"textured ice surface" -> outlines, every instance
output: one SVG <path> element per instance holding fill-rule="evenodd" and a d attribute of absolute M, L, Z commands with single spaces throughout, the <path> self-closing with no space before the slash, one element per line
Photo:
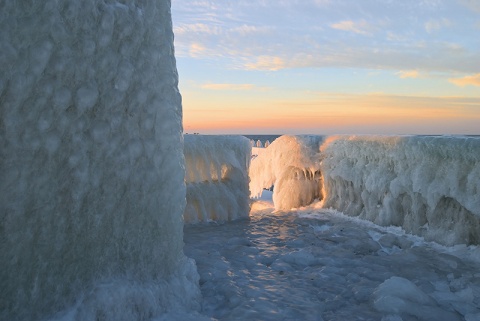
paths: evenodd
<path fill-rule="evenodd" d="M 203 294 L 202 313 L 220 320 L 363 320 L 405 321 L 422 320 L 480 320 L 480 274 L 478 270 L 480 247 L 460 245 L 449 247 L 426 241 L 420 237 L 407 234 L 398 227 L 381 227 L 370 222 L 322 208 L 320 203 L 293 211 L 275 211 L 271 202 L 254 201 L 249 220 L 240 220 L 223 224 L 191 225 L 185 227 L 185 253 L 196 260 Z"/>
<path fill-rule="evenodd" d="M 480 244 L 480 138 L 446 137 L 421 137 L 341 136 L 329 137 L 321 147 L 322 161 L 321 170 L 324 178 L 325 198 L 325 206 L 337 209 L 349 215 L 355 215 L 384 226 L 392 225 L 401 226 L 407 231 L 444 244 Z"/>
<path fill-rule="evenodd" d="M 250 188 L 252 197 L 259 197 L 264 188 L 269 188 L 274 185 L 273 201 L 276 209 L 289 209 L 302 206 L 307 205 L 317 198 L 321 198 L 321 177 L 319 171 L 320 164 L 319 145 L 323 138 L 320 136 L 289 136 L 285 135 L 278 138 L 256 157 L 252 162 L 249 173 L 250 177 Z"/>
<path fill-rule="evenodd" d="M 184 215 L 185 222 L 190 223 L 210 221 L 226 221 L 248 216 L 250 210 L 249 203 L 248 169 L 250 164 L 251 146 L 249 140 L 242 136 L 219 136 L 185 135 L 184 140 L 184 148 L 186 172 L 185 178 L 187 189 L 187 203 Z"/>
<path fill-rule="evenodd" d="M 421 320 L 453 321 L 462 319 L 458 314 L 453 311 L 449 311 L 441 308 L 433 298 L 428 295 L 408 279 L 394 276 L 388 279 L 378 286 L 374 293 L 374 305 L 377 310 L 397 315 L 403 315 L 414 316 Z M 445 291 L 450 291 L 445 289 Z"/>
<path fill-rule="evenodd" d="M 253 159 L 257 157 L 261 154 L 265 152 L 266 150 L 266 148 L 262 148 L 252 147 L 252 151 L 251 154 L 252 152 L 251 158 Z"/>
<path fill-rule="evenodd" d="M 369 220 L 383 226 L 393 225 L 400 226 L 409 232 L 443 244 L 480 244 L 480 139 L 471 137 L 369 136 L 344 136 L 320 137 L 281 136 L 260 155 L 251 162 L 250 174 L 252 196 L 258 196 L 262 189 L 274 185 L 273 201 L 277 209 L 288 209 L 308 204 L 316 197 L 325 197 L 325 207 L 331 207 L 350 215 Z M 319 189 L 317 182 L 324 185 Z"/>
<path fill-rule="evenodd" d="M 68 312 L 66 319 L 91 320 L 119 320 L 150 319 L 170 309 L 194 309 L 199 294 L 195 266 L 185 258 L 182 249 L 182 218 L 185 202 L 181 115 L 181 98 L 178 91 L 169 1 L 59 0 L 31 1 L 3 0 L 0 8 L 0 320 L 32 320 L 45 318 L 60 310 Z"/>

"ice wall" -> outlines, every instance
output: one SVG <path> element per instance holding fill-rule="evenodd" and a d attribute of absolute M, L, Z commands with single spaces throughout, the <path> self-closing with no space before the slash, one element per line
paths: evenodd
<path fill-rule="evenodd" d="M 320 136 L 290 136 L 286 135 L 278 138 L 272 143 L 252 161 L 249 172 L 250 178 L 250 189 L 252 197 L 259 197 L 264 188 L 269 188 L 274 185 L 273 201 L 276 209 L 281 209 L 285 210 L 310 204 L 317 198 L 322 198 L 321 181 L 321 176 L 319 172 L 320 165 L 319 146 L 324 138 Z"/>
<path fill-rule="evenodd" d="M 281 136 L 253 160 L 249 171 L 251 196 L 259 196 L 263 189 L 274 185 L 273 201 L 276 209 L 286 210 L 311 203 L 315 198 L 324 198 L 324 207 L 331 207 L 353 216 L 358 216 L 384 226 L 393 225 L 403 227 L 406 231 L 446 245 L 457 244 L 480 244 L 480 139 L 473 137 L 372 136 Z"/>
<path fill-rule="evenodd" d="M 61 0 L 27 1 L 3 0 L 0 4 L 0 297 L 0 320 L 42 320 L 62 310 L 69 313 L 55 317 L 82 320 L 148 320 L 170 309 L 194 309 L 198 307 L 198 277 L 193 263 L 184 257 L 182 235 L 185 200 L 181 116 L 181 99 L 178 89 L 169 1 L 141 0 L 91 0 L 75 1 Z"/>
<path fill-rule="evenodd" d="M 332 207 L 350 215 L 358 216 L 384 226 L 391 225 L 401 226 L 407 231 L 447 245 L 460 243 L 480 244 L 480 138 L 442 137 L 413 137 L 345 136 L 343 137 L 329 137 L 321 147 L 322 161 L 321 170 L 324 180 L 325 196 L 324 207 Z"/>
<path fill-rule="evenodd" d="M 249 216 L 249 201 L 248 170 L 250 162 L 251 148 L 250 140 L 242 136 L 218 136 L 184 135 L 184 149 L 186 172 L 185 178 L 187 189 L 187 204 L 184 215 L 185 223 L 192 223 L 210 221 L 226 221 Z"/>

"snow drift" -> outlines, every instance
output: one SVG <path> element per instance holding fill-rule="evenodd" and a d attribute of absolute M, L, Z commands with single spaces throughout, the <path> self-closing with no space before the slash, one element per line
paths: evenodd
<path fill-rule="evenodd" d="M 316 198 L 324 197 L 324 207 L 331 207 L 350 215 L 369 220 L 383 226 L 393 225 L 402 227 L 409 232 L 443 244 L 480 244 L 480 139 L 471 137 L 370 136 L 335 136 L 329 137 L 281 136 L 253 161 L 250 170 L 250 187 L 253 196 L 258 196 L 263 189 L 274 185 L 274 208 L 284 210 L 308 204 Z"/>
<path fill-rule="evenodd" d="M 348 214 L 372 221 L 383 226 L 392 225 L 401 226 L 407 231 L 447 245 L 463 243 L 480 244 L 480 138 L 446 137 L 421 137 L 341 136 L 327 138 L 321 149 L 322 160 L 321 171 L 323 175 L 325 192 L 325 207 L 332 207 Z"/>
<path fill-rule="evenodd" d="M 252 161 L 249 172 L 250 178 L 250 189 L 252 197 L 259 197 L 263 189 L 274 186 L 273 200 L 276 209 L 281 209 L 285 210 L 310 204 L 317 198 L 322 198 L 320 167 L 319 146 L 323 139 L 321 136 L 289 136 L 285 135 L 278 138 L 266 148 Z"/>
<path fill-rule="evenodd" d="M 84 0 L 26 1 L 4 0 L 0 16 L 0 219 L 0 320 L 44 320 L 62 310 L 69 313 L 55 317 L 82 320 L 143 320 L 153 318 L 168 310 L 199 308 L 198 276 L 194 264 L 183 255 L 183 213 L 185 202 L 181 114 L 181 98 L 178 90 L 169 1 Z"/>
<path fill-rule="evenodd" d="M 187 189 L 187 204 L 184 215 L 185 223 L 192 223 L 212 220 L 217 221 L 226 221 L 248 216 L 249 209 L 248 169 L 250 162 L 251 148 L 250 141 L 242 136 L 218 136 L 184 135 L 184 149 L 186 172 L 185 178 Z"/>

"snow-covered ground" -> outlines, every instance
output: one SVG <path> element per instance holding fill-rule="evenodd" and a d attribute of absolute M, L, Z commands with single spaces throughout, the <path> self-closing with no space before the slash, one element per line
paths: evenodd
<path fill-rule="evenodd" d="M 203 298 L 201 314 L 220 320 L 382 320 L 386 321 L 413 320 L 480 320 L 480 273 L 477 266 L 480 261 L 480 248 L 476 246 L 467 247 L 463 245 L 447 247 L 404 233 L 399 227 L 380 227 L 372 223 L 344 215 L 334 210 L 322 209 L 319 203 L 296 210 L 275 212 L 271 198 L 271 192 L 265 191 L 260 199 L 253 202 L 250 218 L 222 224 L 187 225 L 184 230 L 185 254 L 196 260 Z"/>

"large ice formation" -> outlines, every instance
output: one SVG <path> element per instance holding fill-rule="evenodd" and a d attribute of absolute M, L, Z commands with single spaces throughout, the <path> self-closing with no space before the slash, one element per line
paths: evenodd
<path fill-rule="evenodd" d="M 369 220 L 383 226 L 393 225 L 402 227 L 409 232 L 443 244 L 480 244 L 480 139 L 471 137 L 374 136 L 339 136 L 325 137 L 282 136 L 269 146 L 263 153 L 253 160 L 250 169 L 250 187 L 253 196 L 259 195 L 263 189 L 274 185 L 274 208 L 285 210 L 307 204 L 315 198 L 324 196 L 324 207 L 331 207 L 350 215 Z M 316 185 L 323 184 L 323 188 Z"/>
<path fill-rule="evenodd" d="M 182 218 L 185 202 L 181 114 L 181 98 L 177 88 L 178 79 L 175 62 L 169 1 L 141 0 L 91 0 L 75 1 L 61 0 L 27 1 L 3 0 L 0 7 L 0 255 L 0 320 L 32 320 L 48 318 L 59 311 L 67 311 L 68 319 L 89 320 L 139 320 L 150 319 L 170 309 L 194 309 L 198 307 L 198 276 L 194 264 L 183 255 Z"/>
<path fill-rule="evenodd" d="M 186 172 L 185 178 L 187 189 L 187 204 L 184 215 L 185 222 L 190 223 L 210 221 L 226 221 L 244 217 L 248 217 L 249 211 L 248 169 L 250 162 L 251 148 L 250 141 L 242 136 L 218 136 L 184 135 L 184 149 Z"/>
<path fill-rule="evenodd" d="M 273 200 L 276 209 L 281 209 L 285 210 L 310 204 L 316 199 L 322 199 L 322 188 L 321 176 L 319 171 L 320 165 L 319 146 L 324 138 L 320 136 L 291 136 L 285 135 L 277 139 L 253 160 L 249 170 L 251 195 L 254 197 L 260 197 L 263 189 L 274 186 Z"/>
<path fill-rule="evenodd" d="M 332 207 L 348 214 L 372 221 L 383 226 L 394 225 L 403 227 L 407 231 L 447 245 L 463 243 L 480 244 L 480 138 L 446 137 L 425 137 L 413 136 L 403 137 L 359 136 L 329 137 L 321 147 L 322 162 L 321 169 L 324 178 L 325 198 L 325 207 Z"/>

